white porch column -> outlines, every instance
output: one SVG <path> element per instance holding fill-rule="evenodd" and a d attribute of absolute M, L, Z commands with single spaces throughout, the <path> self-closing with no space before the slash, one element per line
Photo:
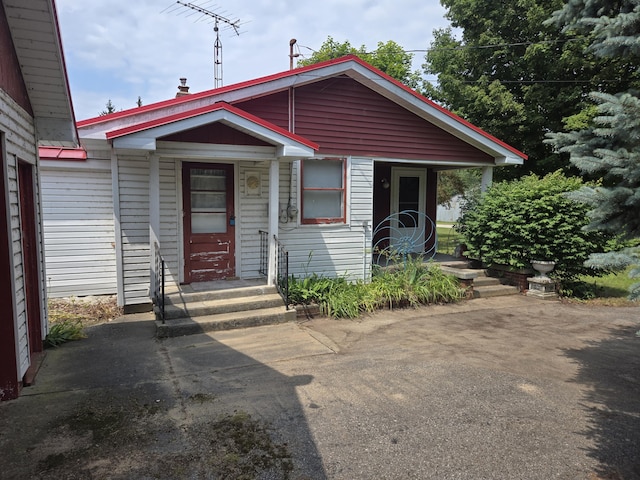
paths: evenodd
<path fill-rule="evenodd" d="M 273 285 L 276 283 L 277 275 L 276 252 L 277 247 L 275 237 L 278 233 L 279 203 L 279 163 L 278 159 L 271 160 L 269 175 L 269 193 L 268 216 L 268 221 L 269 225 L 268 230 L 269 239 L 268 246 L 268 273 L 267 277 L 268 285 Z"/>
<path fill-rule="evenodd" d="M 491 185 L 493 180 L 493 171 L 494 167 L 490 166 L 491 167 L 483 167 L 482 170 L 481 188 L 481 192 L 485 192 Z"/>
<path fill-rule="evenodd" d="M 150 256 L 150 297 L 153 297 L 156 288 L 155 279 L 156 270 L 155 257 L 155 244 L 160 245 L 160 186 L 159 163 L 159 156 L 152 154 L 148 156 L 149 162 L 149 234 Z"/>

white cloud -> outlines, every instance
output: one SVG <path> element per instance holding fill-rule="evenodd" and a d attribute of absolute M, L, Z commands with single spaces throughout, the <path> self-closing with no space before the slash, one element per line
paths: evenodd
<path fill-rule="evenodd" d="M 119 107 L 133 107 L 139 94 L 146 104 L 167 99 L 175 95 L 180 77 L 186 76 L 192 92 L 213 88 L 213 26 L 184 8 L 174 11 L 175 3 L 171 0 L 93 0 L 89 2 L 77 0 L 57 0 L 57 5 L 76 115 L 78 119 L 91 117 L 104 108 L 104 104 L 109 97 Z M 349 40 L 356 48 L 364 44 L 367 49 L 374 49 L 379 41 L 393 40 L 407 49 L 424 49 L 428 47 L 433 29 L 446 26 L 443 9 L 436 1 L 412 0 L 325 0 L 322 4 L 284 0 L 237 0 L 228 6 L 208 3 L 215 12 L 244 23 L 239 37 L 231 30 L 222 30 L 224 85 L 286 70 L 289 65 L 289 39 L 296 38 L 300 46 L 307 46 L 317 50 L 330 34 L 338 41 Z M 419 52 L 415 57 L 414 68 L 419 68 L 424 54 Z M 301 47 L 301 53 L 312 53 Z M 195 2 L 206 7 L 207 2 Z"/>

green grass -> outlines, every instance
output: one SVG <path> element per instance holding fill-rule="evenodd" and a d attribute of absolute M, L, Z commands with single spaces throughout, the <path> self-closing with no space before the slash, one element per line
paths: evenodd
<path fill-rule="evenodd" d="M 437 252 L 450 255 L 453 255 L 455 248 L 461 243 L 461 239 L 460 235 L 456 233 L 453 229 L 445 226 L 438 226 L 437 229 L 438 241 L 438 245 Z"/>
<path fill-rule="evenodd" d="M 629 293 L 629 287 L 638 280 L 636 279 L 629 278 L 628 274 L 631 267 L 623 271 L 606 275 L 601 277 L 591 276 L 584 276 L 580 277 L 580 280 L 596 287 L 596 296 L 599 298 L 626 298 Z"/>

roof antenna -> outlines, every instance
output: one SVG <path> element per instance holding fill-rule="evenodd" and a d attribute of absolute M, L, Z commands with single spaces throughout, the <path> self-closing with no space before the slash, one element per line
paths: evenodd
<path fill-rule="evenodd" d="M 214 87 L 217 88 L 223 85 L 222 51 L 222 43 L 220 39 L 219 29 L 219 24 L 223 23 L 234 30 L 237 35 L 239 35 L 240 19 L 232 20 L 226 17 L 206 9 L 196 4 L 177 0 L 176 3 L 184 7 L 195 11 L 203 15 L 199 18 L 206 16 L 214 19 L 214 31 L 216 34 L 216 39 L 214 43 Z"/>

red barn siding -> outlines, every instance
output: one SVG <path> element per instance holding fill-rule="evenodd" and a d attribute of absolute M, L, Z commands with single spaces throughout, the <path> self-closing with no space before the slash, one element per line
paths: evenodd
<path fill-rule="evenodd" d="M 22 78 L 21 71 L 12 40 L 3 5 L 0 2 L 0 88 L 2 89 L 26 111 L 33 117 L 33 114 L 26 87 Z"/>
<path fill-rule="evenodd" d="M 214 144 L 242 145 L 255 146 L 270 146 L 270 144 L 252 136 L 221 123 L 213 123 L 163 137 L 159 140 L 181 142 L 192 142 Z"/>
<path fill-rule="evenodd" d="M 492 162 L 493 158 L 348 77 L 340 76 L 296 88 L 294 93 L 295 105 L 295 133 L 320 144 L 320 154 L 352 155 L 438 161 Z M 236 104 L 239 108 L 261 117 L 283 128 L 288 128 L 288 91 L 274 94 Z"/>

